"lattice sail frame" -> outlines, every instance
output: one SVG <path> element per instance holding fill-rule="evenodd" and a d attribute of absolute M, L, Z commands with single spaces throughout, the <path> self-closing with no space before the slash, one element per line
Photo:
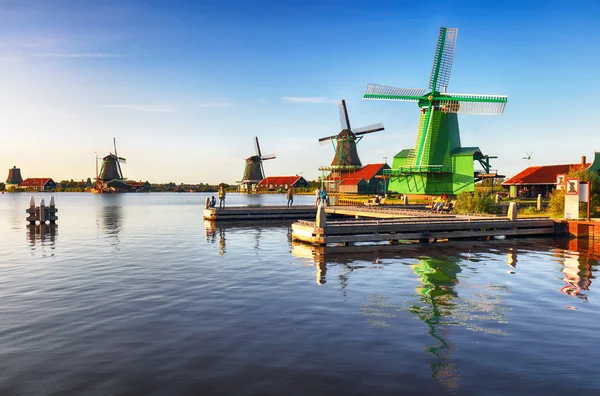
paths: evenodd
<path fill-rule="evenodd" d="M 441 27 L 439 34 L 430 77 L 429 88 L 433 91 L 442 92 L 448 85 L 452 68 L 458 33 L 458 28 L 449 28 Z"/>

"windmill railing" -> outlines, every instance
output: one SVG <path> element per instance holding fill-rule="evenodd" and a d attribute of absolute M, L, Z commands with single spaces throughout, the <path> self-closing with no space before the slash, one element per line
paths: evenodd
<path fill-rule="evenodd" d="M 423 173 L 423 174 L 432 173 L 451 173 L 452 171 L 451 167 L 440 165 L 427 165 L 429 166 L 409 167 L 401 167 L 393 169 L 384 169 L 384 176 L 396 176 L 408 174 Z"/>

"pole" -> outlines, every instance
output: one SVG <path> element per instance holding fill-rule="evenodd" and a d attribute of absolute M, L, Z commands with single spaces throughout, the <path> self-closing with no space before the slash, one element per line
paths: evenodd
<path fill-rule="evenodd" d="M 590 215 L 591 195 L 591 185 L 589 181 L 587 183 L 588 187 L 587 190 L 588 194 L 587 199 L 587 221 L 589 221 L 591 220 Z"/>

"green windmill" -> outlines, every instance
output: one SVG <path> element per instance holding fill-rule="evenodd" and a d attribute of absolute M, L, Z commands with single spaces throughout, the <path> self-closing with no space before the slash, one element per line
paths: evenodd
<path fill-rule="evenodd" d="M 384 171 L 384 175 L 389 178 L 388 190 L 406 194 L 438 194 L 443 193 L 454 194 L 464 191 L 474 191 L 474 183 L 482 178 L 497 176 L 490 168 L 489 159 L 494 157 L 483 155 L 478 147 L 461 147 L 457 114 L 502 115 L 507 101 L 507 97 L 498 95 L 456 94 L 446 92 L 451 72 L 458 33 L 458 29 L 441 27 L 436 47 L 428 89 L 400 88 L 369 84 L 363 99 L 417 102 L 420 109 L 419 125 L 414 148 L 403 150 L 394 156 L 391 169 Z M 478 161 L 484 170 L 475 172 L 474 161 Z"/>

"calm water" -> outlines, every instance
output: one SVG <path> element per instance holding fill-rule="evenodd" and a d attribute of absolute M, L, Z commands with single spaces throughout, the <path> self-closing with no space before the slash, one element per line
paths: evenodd
<path fill-rule="evenodd" d="M 55 193 L 59 219 L 56 229 L 26 226 L 24 220 L 29 194 L 0 194 L 0 395 L 198 395 L 221 394 L 248 395 L 339 395 L 456 394 L 479 395 L 600 394 L 600 317 L 597 275 L 600 246 L 548 239 L 526 239 L 429 245 L 358 247 L 316 249 L 290 242 L 290 223 L 212 225 L 202 221 L 203 194 L 145 194 L 99 195 Z M 229 194 L 227 204 L 285 204 L 284 195 L 246 197 Z M 296 197 L 296 203 L 312 203 L 312 196 Z"/>

